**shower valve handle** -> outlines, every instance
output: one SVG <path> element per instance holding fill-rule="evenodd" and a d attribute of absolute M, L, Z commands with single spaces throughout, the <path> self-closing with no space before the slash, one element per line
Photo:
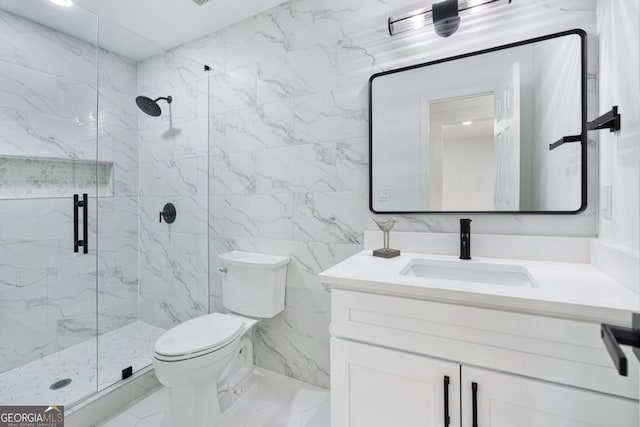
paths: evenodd
<path fill-rule="evenodd" d="M 176 206 L 171 203 L 167 203 L 159 214 L 159 222 L 162 223 L 163 219 L 164 219 L 167 224 L 171 224 L 175 221 L 177 212 L 175 207 Z"/>

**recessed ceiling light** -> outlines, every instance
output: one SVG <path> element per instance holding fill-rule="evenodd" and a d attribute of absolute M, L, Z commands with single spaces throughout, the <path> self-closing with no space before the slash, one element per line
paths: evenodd
<path fill-rule="evenodd" d="M 467 126 L 469 126 L 473 124 L 473 122 L 471 121 L 466 121 L 462 122 L 462 125 Z"/>
<path fill-rule="evenodd" d="M 73 6 L 73 4 L 72 0 L 48 0 L 55 4 L 64 7 L 69 7 Z"/>

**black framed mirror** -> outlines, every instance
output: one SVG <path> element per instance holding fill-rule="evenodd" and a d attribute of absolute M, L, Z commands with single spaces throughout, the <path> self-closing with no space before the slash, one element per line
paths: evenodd
<path fill-rule="evenodd" d="M 574 214 L 582 212 L 587 207 L 587 58 L 586 33 L 581 30 L 572 30 L 376 74 L 369 80 L 370 138 L 370 210 L 375 213 L 411 214 L 420 213 L 467 213 Z"/>

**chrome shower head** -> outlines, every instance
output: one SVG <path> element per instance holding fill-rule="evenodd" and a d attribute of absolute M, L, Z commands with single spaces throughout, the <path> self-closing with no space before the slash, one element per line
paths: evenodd
<path fill-rule="evenodd" d="M 161 115 L 162 111 L 157 101 L 164 100 L 169 104 L 173 101 L 171 96 L 165 97 L 160 97 L 155 99 L 155 100 L 145 96 L 137 96 L 136 99 L 136 103 L 140 110 L 146 114 L 153 117 L 157 117 Z"/>

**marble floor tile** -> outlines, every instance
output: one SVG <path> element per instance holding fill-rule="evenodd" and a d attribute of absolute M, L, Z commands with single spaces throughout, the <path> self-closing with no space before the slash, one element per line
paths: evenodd
<path fill-rule="evenodd" d="M 140 322 L 135 322 L 95 338 L 90 339 L 66 349 L 0 374 L 0 405 L 68 405 L 81 399 L 120 380 L 122 369 L 132 365 L 134 373 L 150 364 L 154 343 L 165 330 Z M 52 390 L 48 387 L 56 380 L 70 378 L 72 384 L 57 390 Z"/>
<path fill-rule="evenodd" d="M 234 404 L 224 416 L 218 427 L 330 427 L 329 391 L 312 386 L 291 378 L 257 367 L 254 372 L 256 379 L 255 387 L 239 401 Z M 124 411 L 101 424 L 97 427 L 159 427 L 168 394 L 166 388 L 162 388 L 143 399 L 135 403 Z"/>

